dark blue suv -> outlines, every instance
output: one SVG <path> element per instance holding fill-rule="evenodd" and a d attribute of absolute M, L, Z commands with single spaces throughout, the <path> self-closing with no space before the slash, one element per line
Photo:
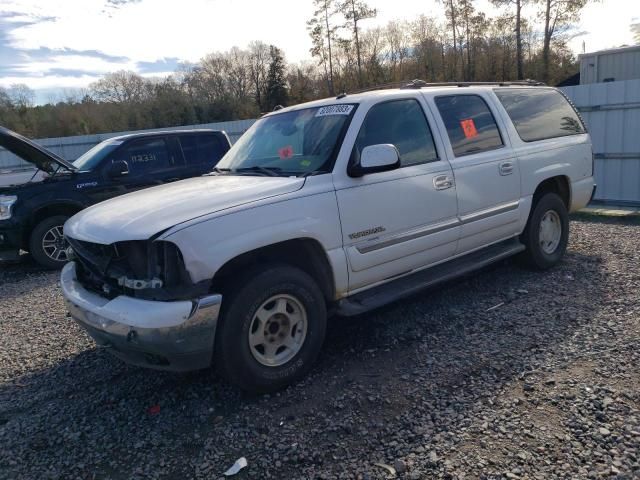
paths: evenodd
<path fill-rule="evenodd" d="M 210 130 L 189 130 L 137 133 L 108 139 L 97 145 L 73 162 L 69 162 L 24 137 L 0 126 L 0 146 L 26 161 L 35 165 L 38 169 L 31 179 L 21 184 L 0 187 L 0 260 L 16 260 L 21 249 L 28 251 L 38 263 L 47 268 L 59 268 L 67 261 L 66 246 L 62 233 L 64 222 L 83 208 L 112 197 L 155 185 L 201 175 L 210 172 L 231 146 L 225 132 Z"/>

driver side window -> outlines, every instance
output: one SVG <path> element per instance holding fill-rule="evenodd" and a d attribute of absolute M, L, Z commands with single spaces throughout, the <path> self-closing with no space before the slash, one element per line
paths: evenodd
<path fill-rule="evenodd" d="M 410 166 L 434 161 L 438 159 L 432 134 L 421 106 L 416 99 L 403 99 L 384 102 L 373 106 L 368 112 L 357 137 L 352 154 L 352 161 L 357 161 L 362 150 L 369 145 L 382 144 L 393 144 L 399 150 L 401 166 Z"/>
<path fill-rule="evenodd" d="M 134 140 L 118 150 L 113 156 L 113 160 L 123 160 L 127 162 L 131 176 L 138 176 L 152 173 L 156 171 L 171 167 L 170 155 L 164 138 L 150 138 L 146 139 Z"/>

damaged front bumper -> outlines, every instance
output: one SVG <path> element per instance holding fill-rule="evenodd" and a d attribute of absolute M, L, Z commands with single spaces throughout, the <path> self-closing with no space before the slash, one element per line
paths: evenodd
<path fill-rule="evenodd" d="M 135 365 L 164 370 L 185 371 L 207 368 L 211 365 L 216 327 L 222 299 L 221 295 L 211 295 L 189 301 L 162 302 L 137 299 L 122 295 L 110 300 L 85 289 L 77 280 L 75 262 L 69 262 L 61 272 L 61 285 L 64 298 L 71 315 L 93 338 L 99 346 L 103 347 L 118 358 Z"/>

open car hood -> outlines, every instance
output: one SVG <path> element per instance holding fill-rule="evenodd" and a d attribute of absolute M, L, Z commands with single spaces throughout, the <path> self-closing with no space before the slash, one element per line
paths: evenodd
<path fill-rule="evenodd" d="M 25 137 L 3 127 L 0 127 L 0 146 L 11 152 L 25 161 L 34 165 L 39 169 L 50 174 L 54 173 L 59 167 L 71 171 L 77 170 L 74 165 Z"/>

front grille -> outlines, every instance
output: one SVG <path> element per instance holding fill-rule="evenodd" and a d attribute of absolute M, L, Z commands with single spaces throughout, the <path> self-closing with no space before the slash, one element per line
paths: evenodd
<path fill-rule="evenodd" d="M 185 267 L 181 253 L 174 243 L 161 241 L 130 241 L 120 242 L 110 245 L 104 245 L 67 238 L 74 251 L 78 281 L 87 289 L 107 298 L 114 298 L 121 295 L 144 299 L 166 301 L 188 299 L 207 293 L 210 282 L 201 282 L 194 285 Z M 138 283 L 138 281 L 161 286 L 160 288 L 153 287 L 133 288 L 125 286 Z M 126 282 L 122 280 L 137 280 L 135 282 Z"/>

